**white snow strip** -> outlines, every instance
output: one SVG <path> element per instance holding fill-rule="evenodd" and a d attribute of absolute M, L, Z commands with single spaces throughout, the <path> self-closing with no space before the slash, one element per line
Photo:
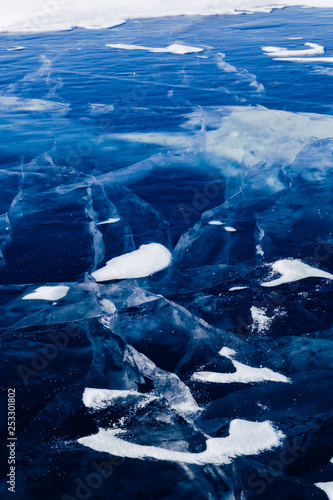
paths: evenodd
<path fill-rule="evenodd" d="M 329 63 L 333 63 L 333 57 L 310 57 L 306 58 L 298 57 L 291 58 L 293 57 L 289 58 L 275 58 L 275 60 L 283 61 L 296 62 L 307 62 L 305 63 L 313 62 L 315 63 L 320 62 Z"/>
<path fill-rule="evenodd" d="M 179 44 L 172 44 L 164 48 L 155 48 L 144 46 L 135 45 L 121 44 L 106 44 L 107 47 L 122 49 L 127 50 L 141 50 L 148 51 L 154 53 L 171 53 L 185 55 L 185 54 L 196 53 L 202 52 L 205 49 L 201 48 Z"/>
<path fill-rule="evenodd" d="M 108 105 L 97 103 L 95 104 L 89 104 L 90 112 L 91 115 L 99 115 L 112 112 L 113 110 L 114 112 L 114 106 L 112 105 Z"/>
<path fill-rule="evenodd" d="M 106 408 L 112 404 L 116 399 L 123 398 L 127 398 L 131 396 L 140 397 L 146 397 L 137 391 L 133 390 L 113 390 L 94 388 L 85 388 L 82 398 L 84 404 L 87 408 L 91 408 L 97 410 L 101 409 Z"/>
<path fill-rule="evenodd" d="M 238 231 L 236 229 L 232 227 L 227 226 L 223 228 L 228 232 L 234 232 Z"/>
<path fill-rule="evenodd" d="M 238 456 L 256 455 L 263 451 L 271 449 L 280 445 L 284 436 L 282 432 L 275 429 L 270 421 L 258 422 L 252 422 L 244 420 L 236 419 L 231 421 L 229 429 L 229 436 L 217 438 L 208 438 L 206 442 L 206 450 L 198 453 L 182 452 L 154 446 L 142 445 L 130 442 L 120 437 L 127 432 L 121 429 L 99 429 L 97 434 L 78 439 L 79 443 L 96 451 L 109 453 L 117 456 L 136 459 L 150 459 L 162 461 L 168 461 L 200 465 L 213 464 L 218 465 L 230 463 L 231 459 Z"/>
<path fill-rule="evenodd" d="M 228 290 L 231 291 L 236 291 L 245 289 L 249 288 L 246 286 L 238 286 L 240 287 L 235 286 L 237 287 L 232 287 Z"/>
<path fill-rule="evenodd" d="M 5 49 L 8 51 L 21 51 L 27 48 L 23 46 L 16 46 L 11 48 Z"/>
<path fill-rule="evenodd" d="M 112 224 L 120 221 L 120 218 L 111 218 L 107 220 L 102 222 L 97 223 L 97 225 Z"/>
<path fill-rule="evenodd" d="M 316 486 L 325 492 L 329 500 L 333 500 L 333 482 L 318 482 L 320 483 L 315 483 L 315 487 Z"/>
<path fill-rule="evenodd" d="M 204 371 L 200 372 L 196 372 L 192 375 L 192 379 L 203 382 L 218 383 L 253 383 L 269 381 L 276 382 L 291 383 L 290 379 L 279 373 L 266 368 L 257 368 L 242 364 L 233 359 L 236 354 L 234 350 L 225 347 L 220 350 L 219 354 L 231 360 L 236 370 L 234 373 L 223 373 Z"/>
<path fill-rule="evenodd" d="M 57 286 L 42 286 L 38 288 L 33 292 L 23 297 L 22 300 L 37 300 L 56 301 L 66 296 L 70 287 L 66 286 L 59 285 Z"/>
<path fill-rule="evenodd" d="M 284 48 L 277 47 L 271 46 L 262 47 L 263 52 L 272 57 L 285 58 L 311 56 L 321 55 L 325 53 L 324 47 L 318 44 L 308 42 L 303 45 L 310 47 L 310 49 L 296 50 L 291 50 Z"/>
<path fill-rule="evenodd" d="M 220 221 L 216 220 L 212 220 L 211 222 L 210 220 L 208 224 L 211 225 L 221 225 L 225 224 Z"/>
<path fill-rule="evenodd" d="M 102 268 L 92 273 L 92 276 L 99 282 L 114 280 L 137 278 L 147 277 L 170 266 L 172 261 L 172 257 L 170 251 L 165 247 L 158 243 L 149 243 L 151 244 L 142 245 L 138 250 L 113 258 Z"/>
<path fill-rule="evenodd" d="M 8 96 L 2 95 L 0 98 L 0 110 L 3 111 L 11 110 L 18 111 L 50 111 L 52 110 L 65 111 L 69 108 L 68 104 L 64 104 L 59 102 L 39 99 L 26 99 L 20 98 L 13 96 Z"/>
<path fill-rule="evenodd" d="M 176 0 L 153 0 L 142 0 L 138 1 L 132 0 L 75 0 L 51 0 L 42 2 L 41 0 L 12 0 L 6 2 L 1 14 L 0 31 L 33 32 L 68 30 L 74 27 L 80 27 L 88 29 L 99 29 L 112 27 L 121 24 L 129 19 L 165 17 L 165 16 L 235 14 L 258 12 L 269 12 L 274 8 L 282 8 L 286 6 L 315 7 L 332 8 L 332 0 L 219 0 L 215 1 L 207 0 L 192 0 L 188 2 Z"/>
<path fill-rule="evenodd" d="M 307 278 L 313 277 L 333 280 L 333 275 L 327 272 L 313 267 L 306 264 L 299 260 L 289 259 L 283 259 L 271 264 L 271 267 L 274 272 L 281 274 L 281 277 L 272 281 L 261 283 L 261 286 L 266 287 L 273 287 L 278 286 L 282 284 L 294 282 Z"/>

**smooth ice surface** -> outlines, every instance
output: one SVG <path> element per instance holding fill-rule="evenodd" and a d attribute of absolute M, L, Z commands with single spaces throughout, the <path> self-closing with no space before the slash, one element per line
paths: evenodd
<path fill-rule="evenodd" d="M 149 244 L 140 246 L 138 250 L 114 258 L 107 262 L 106 266 L 92 273 L 92 276 L 99 282 L 122 279 L 139 278 L 149 276 L 170 266 L 172 259 L 170 251 L 162 245 L 157 243 L 151 243 Z"/>
<path fill-rule="evenodd" d="M 164 48 L 160 47 L 161 48 L 156 48 L 144 46 L 137 45 L 121 44 L 106 44 L 107 47 L 122 49 L 127 50 L 143 50 L 148 51 L 154 53 L 171 53 L 184 55 L 185 54 L 198 53 L 203 51 L 204 49 L 199 47 L 195 47 L 178 44 L 172 44 Z"/>
<path fill-rule="evenodd" d="M 121 457 L 140 459 L 152 459 L 162 461 L 170 461 L 191 464 L 203 465 L 210 464 L 220 465 L 230 463 L 232 458 L 239 456 L 256 455 L 265 450 L 271 449 L 280 445 L 284 436 L 282 432 L 275 429 L 269 421 L 259 422 L 253 422 L 237 419 L 230 422 L 229 436 L 224 438 L 208 438 L 206 442 L 206 450 L 200 453 L 195 453 L 181 452 L 153 446 L 146 446 L 133 443 L 123 440 L 120 436 L 126 433 L 120 429 L 100 429 L 97 434 L 78 439 L 79 443 L 85 446 L 101 452 L 106 452 Z"/>
<path fill-rule="evenodd" d="M 59 300 L 67 295 L 69 288 L 68 286 L 56 285 L 58 286 L 43 286 L 39 287 L 33 292 L 29 294 L 22 297 L 22 300 L 36 300 L 55 301 Z"/>
<path fill-rule="evenodd" d="M 203 382 L 217 383 L 221 384 L 226 383 L 252 383 L 269 381 L 276 382 L 282 382 L 287 383 L 292 381 L 282 374 L 275 372 L 267 368 L 256 368 L 240 363 L 233 359 L 236 354 L 234 350 L 225 347 L 218 353 L 221 355 L 231 360 L 236 370 L 234 373 L 222 373 L 205 371 L 193 373 L 192 379 Z"/>
<path fill-rule="evenodd" d="M 111 2 L 107 0 L 74 0 L 70 3 L 65 0 L 59 0 L 43 4 L 38 0 L 2 0 L 3 12 L 0 24 L 0 31 L 28 31 L 33 32 L 67 30 L 73 27 L 81 27 L 89 29 L 107 28 L 124 23 L 127 19 L 140 18 L 148 18 L 185 15 L 193 15 L 238 14 L 249 12 L 269 12 L 274 8 L 282 8 L 286 6 L 323 7 L 332 7 L 332 0 L 219 0 L 213 3 L 208 0 L 193 0 L 189 2 L 173 0 L 166 2 L 162 0 L 142 0 L 138 2 L 131 0 L 118 0 Z"/>
<path fill-rule="evenodd" d="M 272 270 L 276 273 L 282 274 L 280 278 L 267 282 L 261 283 L 261 286 L 266 287 L 273 287 L 278 286 L 282 284 L 294 282 L 307 278 L 320 278 L 333 280 L 333 274 L 321 270 L 308 265 L 299 260 L 295 259 L 284 259 L 271 264 Z"/>

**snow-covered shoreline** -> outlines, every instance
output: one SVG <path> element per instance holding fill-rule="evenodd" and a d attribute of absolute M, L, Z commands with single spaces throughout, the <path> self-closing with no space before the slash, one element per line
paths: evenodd
<path fill-rule="evenodd" d="M 188 15 L 203 15 L 240 14 L 244 13 L 269 12 L 276 8 L 283 8 L 289 6 L 328 8 L 333 8 L 333 0 L 194 0 L 190 2 L 171 0 L 167 2 L 163 0 L 118 0 L 110 2 L 109 0 L 73 0 L 69 3 L 65 0 L 0 0 L 1 13 L 0 32 L 38 32 L 67 30 L 77 27 L 89 29 L 101 29 L 110 28 L 121 24 L 130 19 Z"/>

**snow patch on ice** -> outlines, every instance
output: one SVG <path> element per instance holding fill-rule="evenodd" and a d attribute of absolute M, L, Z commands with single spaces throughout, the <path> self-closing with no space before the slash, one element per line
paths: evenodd
<path fill-rule="evenodd" d="M 267 381 L 276 382 L 291 383 L 290 379 L 279 373 L 266 368 L 256 368 L 241 363 L 233 359 L 237 352 L 227 347 L 225 347 L 220 350 L 219 354 L 231 360 L 236 370 L 234 373 L 224 373 L 204 371 L 200 372 L 196 372 L 192 375 L 192 379 L 203 382 L 218 383 L 246 383 L 263 382 Z"/>
<path fill-rule="evenodd" d="M 23 297 L 22 300 L 37 300 L 56 301 L 66 296 L 69 290 L 69 286 L 56 285 L 58 286 L 42 286 L 38 288 L 33 292 Z"/>
<path fill-rule="evenodd" d="M 132 396 L 138 397 L 145 398 L 146 396 L 134 390 L 114 390 L 94 388 L 85 388 L 84 392 L 82 397 L 83 403 L 87 408 L 91 408 L 97 410 L 104 409 L 113 404 L 115 400 L 122 398 L 126 399 Z"/>
<path fill-rule="evenodd" d="M 147 277 L 170 266 L 172 261 L 172 257 L 170 251 L 165 247 L 158 243 L 149 243 L 151 244 L 141 245 L 139 249 L 134 251 L 114 258 L 107 262 L 104 267 L 92 273 L 92 276 L 99 282 L 114 280 L 137 278 Z"/>
<path fill-rule="evenodd" d="M 208 438 L 206 442 L 206 450 L 199 453 L 182 452 L 153 446 L 141 445 L 122 439 L 121 436 L 126 434 L 126 431 L 119 429 L 104 429 L 100 428 L 97 434 L 78 439 L 79 443 L 96 451 L 109 453 L 117 456 L 136 459 L 149 459 L 201 465 L 212 464 L 218 465 L 230 463 L 232 459 L 238 456 L 256 455 L 264 451 L 269 450 L 280 445 L 285 436 L 282 432 L 274 428 L 270 421 L 257 422 L 235 419 L 230 422 L 229 433 L 228 437 Z"/>
<path fill-rule="evenodd" d="M 285 58 L 310 56 L 321 55 L 325 53 L 324 47 L 318 44 L 314 43 L 306 42 L 308 43 L 303 44 L 311 48 L 310 49 L 294 50 L 289 50 L 289 49 L 271 46 L 262 47 L 263 52 L 272 57 Z"/>
<path fill-rule="evenodd" d="M 90 114 L 93 115 L 99 115 L 109 113 L 115 110 L 113 105 L 107 105 L 99 103 L 94 103 L 96 104 L 89 104 Z"/>
<path fill-rule="evenodd" d="M 249 288 L 246 286 L 238 286 L 240 287 L 235 286 L 237 287 L 232 287 L 228 290 L 231 291 L 236 291 L 245 289 Z"/>
<path fill-rule="evenodd" d="M 320 483 L 315 483 L 315 487 L 316 486 L 325 492 L 329 500 L 333 500 L 333 482 L 318 482 Z"/>
<path fill-rule="evenodd" d="M 120 220 L 119 216 L 118 218 L 111 218 L 105 221 L 97 223 L 97 225 L 112 224 L 113 224 L 120 221 Z"/>
<path fill-rule="evenodd" d="M 172 44 L 164 48 L 160 47 L 155 48 L 151 47 L 137 45 L 125 44 L 106 44 L 107 47 L 122 49 L 127 50 L 141 50 L 148 51 L 154 53 L 170 53 L 183 55 L 193 53 L 198 53 L 203 51 L 205 49 L 201 48 L 179 44 Z"/>
<path fill-rule="evenodd" d="M 228 232 L 234 232 L 238 231 L 234 228 L 229 226 L 227 226 L 223 228 Z"/>
<path fill-rule="evenodd" d="M 211 222 L 210 220 L 208 224 L 211 225 L 222 225 L 224 224 L 220 221 L 216 220 L 212 220 Z"/>
<path fill-rule="evenodd" d="M 273 318 L 266 315 L 266 313 L 265 309 L 259 308 L 255 306 L 252 306 L 250 310 L 251 314 L 253 320 L 252 329 L 260 334 L 263 333 L 268 330 L 273 320 Z"/>
<path fill-rule="evenodd" d="M 22 46 L 14 46 L 16 47 L 12 47 L 5 50 L 12 52 L 10 51 L 21 51 L 26 49 L 26 47 Z"/>
<path fill-rule="evenodd" d="M 333 280 L 333 275 L 327 272 L 311 266 L 297 259 L 284 259 L 274 262 L 271 266 L 272 270 L 276 273 L 281 274 L 281 277 L 272 281 L 261 283 L 261 286 L 266 287 L 273 287 L 278 286 L 282 284 L 294 282 L 307 278 L 320 278 Z"/>

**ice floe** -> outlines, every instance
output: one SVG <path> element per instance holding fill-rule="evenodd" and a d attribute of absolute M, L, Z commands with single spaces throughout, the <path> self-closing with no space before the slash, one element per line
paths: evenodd
<path fill-rule="evenodd" d="M 297 259 L 285 259 L 274 262 L 271 266 L 272 270 L 276 273 L 281 274 L 281 277 L 272 281 L 260 283 L 262 287 L 273 287 L 278 286 L 282 284 L 294 282 L 307 278 L 320 278 L 333 280 L 333 275 L 327 272 L 311 266 Z"/>
<path fill-rule="evenodd" d="M 66 296 L 69 290 L 69 286 L 56 285 L 58 286 L 43 286 L 39 287 L 33 292 L 29 294 L 22 297 L 22 300 L 36 300 L 57 301 Z"/>
<path fill-rule="evenodd" d="M 220 350 L 219 354 L 231 360 L 237 372 L 229 373 L 210 372 L 208 371 L 196 372 L 192 375 L 192 379 L 203 382 L 218 383 L 252 383 L 269 381 L 274 382 L 280 382 L 287 383 L 292 381 L 282 374 L 273 371 L 267 368 L 257 368 L 246 365 L 235 360 L 234 359 L 236 352 L 232 349 L 225 347 Z"/>
<path fill-rule="evenodd" d="M 141 245 L 140 248 L 134 251 L 114 258 L 107 262 L 104 267 L 92 273 L 92 276 L 99 282 L 114 280 L 137 278 L 147 277 L 170 266 L 172 261 L 172 257 L 170 251 L 165 247 L 158 243 L 149 243 L 151 244 Z"/>
<path fill-rule="evenodd" d="M 170 53 L 183 55 L 193 53 L 198 53 L 203 51 L 204 49 L 202 48 L 184 45 L 175 43 L 168 46 L 164 48 L 160 47 L 155 48 L 151 47 L 135 45 L 125 44 L 106 44 L 107 47 L 122 49 L 127 50 L 141 50 L 148 51 L 154 53 Z"/>
<path fill-rule="evenodd" d="M 79 443 L 96 451 L 109 453 L 116 456 L 137 459 L 151 459 L 161 461 L 168 461 L 200 465 L 213 464 L 218 465 L 230 463 L 232 459 L 238 456 L 256 455 L 263 451 L 269 450 L 280 445 L 284 436 L 282 432 L 274 428 L 271 422 L 267 421 L 261 422 L 254 422 L 237 419 L 230 421 L 229 433 L 228 437 L 208 438 L 206 442 L 206 450 L 198 453 L 182 452 L 154 446 L 140 445 L 121 438 L 127 433 L 121 429 L 104 429 L 100 428 L 97 434 L 78 439 Z"/>

